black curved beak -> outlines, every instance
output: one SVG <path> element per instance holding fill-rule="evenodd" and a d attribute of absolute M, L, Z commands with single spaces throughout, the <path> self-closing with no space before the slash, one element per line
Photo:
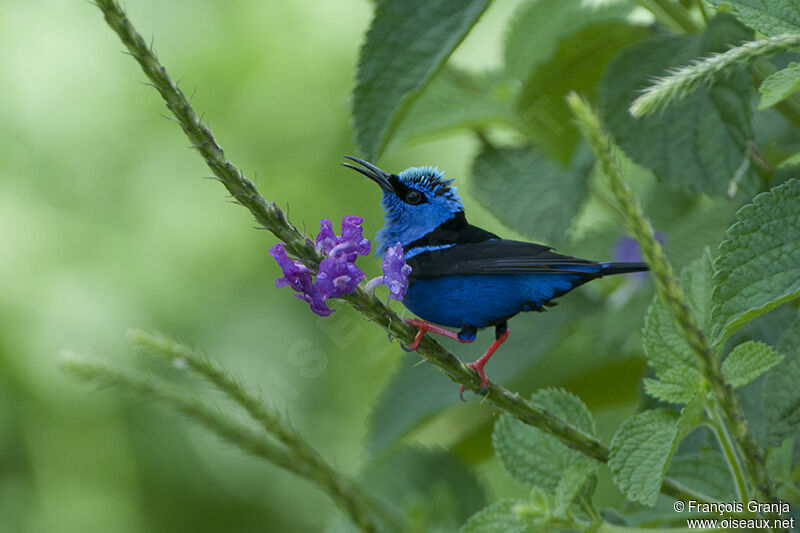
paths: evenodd
<path fill-rule="evenodd" d="M 385 192 L 396 194 L 396 192 L 390 181 L 391 174 L 385 172 L 368 162 L 351 156 L 342 156 L 345 158 L 355 162 L 364 167 L 362 168 L 343 162 L 342 165 L 358 172 L 377 183 L 381 188 Z"/>

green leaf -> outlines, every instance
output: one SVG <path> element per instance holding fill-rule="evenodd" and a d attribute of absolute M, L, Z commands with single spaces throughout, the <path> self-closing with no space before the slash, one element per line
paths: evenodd
<path fill-rule="evenodd" d="M 460 129 L 480 129 L 494 124 L 512 122 L 512 102 L 514 92 L 507 81 L 496 74 L 488 74 L 476 76 L 447 67 L 439 73 L 421 95 L 413 103 L 400 123 L 391 140 L 392 145 L 433 138 Z"/>
<path fill-rule="evenodd" d="M 720 256 L 715 263 L 716 272 L 712 316 L 714 323 L 713 342 L 718 345 L 746 322 L 784 303 L 800 296 L 800 180 L 793 179 L 754 198 L 753 202 L 741 208 L 737 213 L 738 221 L 728 229 L 728 237 L 720 246 Z"/>
<path fill-rule="evenodd" d="M 554 494 L 554 500 L 556 503 L 554 514 L 561 517 L 567 516 L 567 511 L 570 505 L 581 492 L 583 487 L 587 485 L 587 481 L 594 473 L 596 469 L 594 464 L 586 463 L 580 463 L 571 466 L 564 472 L 556 487 Z"/>
<path fill-rule="evenodd" d="M 656 294 L 645 318 L 643 333 L 643 346 L 648 363 L 659 377 L 665 378 L 669 371 L 675 369 L 694 369 L 698 362 L 697 357 L 683 335 L 682 331 L 665 303 Z M 681 271 L 681 285 L 687 296 L 689 305 L 701 329 L 707 330 L 709 321 L 713 271 L 710 253 L 707 248 L 701 257 Z"/>
<path fill-rule="evenodd" d="M 470 516 L 486 504 L 484 492 L 471 471 L 459 460 L 449 452 L 397 446 L 391 449 L 368 464 L 362 475 L 362 484 L 373 498 L 381 501 L 385 507 L 400 515 L 412 516 L 418 531 L 440 530 L 453 531 Z"/>
<path fill-rule="evenodd" d="M 529 74 L 523 86 L 516 105 L 517 113 L 525 126 L 529 137 L 557 160 L 564 162 L 569 160 L 580 137 L 579 131 L 572 118 L 572 114 L 565 100 L 567 94 L 573 91 L 580 93 L 594 100 L 596 96 L 596 87 L 601 78 L 607 63 L 617 55 L 621 49 L 650 36 L 650 31 L 646 28 L 628 25 L 622 21 L 588 25 L 563 39 L 550 60 L 543 62 Z"/>
<path fill-rule="evenodd" d="M 609 464 L 615 482 L 631 501 L 637 501 L 650 507 L 655 504 L 668 464 L 679 443 L 696 424 L 703 409 L 699 397 L 695 397 L 683 410 L 680 415 L 676 412 L 664 409 L 650 410 L 639 413 L 628 419 L 619 427 L 611 443 Z"/>
<path fill-rule="evenodd" d="M 459 530 L 460 533 L 532 533 L 536 530 L 520 519 L 514 511 L 519 506 L 523 506 L 528 504 L 524 500 L 516 499 L 506 499 L 495 503 L 481 510 L 470 518 Z"/>
<path fill-rule="evenodd" d="M 677 455 L 671 461 L 667 472 L 667 476 L 713 500 L 722 501 L 730 501 L 734 499 L 735 493 L 729 467 L 726 460 L 722 454 L 716 451 L 706 451 Z"/>
<path fill-rule="evenodd" d="M 783 361 L 765 377 L 763 403 L 767 429 L 767 440 L 770 446 L 778 446 L 788 437 L 794 434 L 800 427 L 800 374 L 800 318 L 798 318 L 784 336 L 778 346 L 779 350 L 786 355 Z"/>
<path fill-rule="evenodd" d="M 536 67 L 552 58 L 563 36 L 569 35 L 588 25 L 606 21 L 624 21 L 632 9 L 626 2 L 606 3 L 599 5 L 595 3 L 589 4 L 581 0 L 562 0 L 558 2 L 547 0 L 534 0 L 523 3 L 513 15 L 505 41 L 504 54 L 507 73 L 514 78 L 523 79 Z"/>
<path fill-rule="evenodd" d="M 587 178 L 592 166 L 592 160 L 588 150 L 578 150 L 567 168 L 556 162 L 532 146 L 509 148 L 497 148 L 485 145 L 473 164 L 473 183 L 475 197 L 504 224 L 528 237 L 541 239 L 553 244 L 563 243 L 573 218 L 580 208 L 587 191 Z"/>
<path fill-rule="evenodd" d="M 489 0 L 383 0 L 378 3 L 360 55 L 353 98 L 353 108 L 356 143 L 365 159 L 374 159 L 380 154 L 407 108 L 466 35 L 489 4 Z"/>
<path fill-rule="evenodd" d="M 748 341 L 735 347 L 723 362 L 722 371 L 725 381 L 735 389 L 752 381 L 783 360 L 784 356 L 762 342 Z"/>
<path fill-rule="evenodd" d="M 800 0 L 708 0 L 713 5 L 729 9 L 745 24 L 767 35 L 775 35 L 783 33 L 800 33 Z"/>
<path fill-rule="evenodd" d="M 636 162 L 652 169 L 658 179 L 668 183 L 687 186 L 693 191 L 721 195 L 740 189 L 747 193 L 754 189 L 757 178 L 750 163 L 752 136 L 750 97 L 753 89 L 747 72 L 734 72 L 709 88 L 700 87 L 665 108 L 662 113 L 635 119 L 629 112 L 630 104 L 655 77 L 663 75 L 668 69 L 687 64 L 693 59 L 727 49 L 730 45 L 749 38 L 749 32 L 729 16 L 722 14 L 713 19 L 703 34 L 659 37 L 634 45 L 622 51 L 608 66 L 600 84 L 603 118 L 618 144 Z"/>
<path fill-rule="evenodd" d="M 759 88 L 759 94 L 762 96 L 757 109 L 764 109 L 773 106 L 794 93 L 800 89 L 800 64 L 793 62 L 789 66 L 770 75 L 762 82 Z"/>
<path fill-rule="evenodd" d="M 697 393 L 705 387 L 705 381 L 701 373 L 693 368 L 683 367 L 668 369 L 659 380 L 645 378 L 644 383 L 645 391 L 651 396 L 665 402 L 677 404 L 684 404 L 689 402 L 694 396 Z"/>
<path fill-rule="evenodd" d="M 537 487 L 551 492 L 555 491 L 564 473 L 572 467 L 584 467 L 588 470 L 594 470 L 598 464 L 576 451 L 568 448 L 555 437 L 530 426 L 508 415 L 502 415 L 495 425 L 492 437 L 492 443 L 499 459 L 506 470 L 514 479 L 529 487 Z M 542 390 L 532 395 L 532 402 L 590 434 L 595 434 L 594 420 L 588 409 L 578 397 L 564 390 L 552 388 Z"/>

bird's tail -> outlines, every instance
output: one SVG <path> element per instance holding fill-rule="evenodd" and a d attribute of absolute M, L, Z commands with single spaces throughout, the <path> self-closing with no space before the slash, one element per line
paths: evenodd
<path fill-rule="evenodd" d="M 643 262 L 603 262 L 601 271 L 600 271 L 603 276 L 610 275 L 648 271 L 649 269 L 648 265 Z"/>

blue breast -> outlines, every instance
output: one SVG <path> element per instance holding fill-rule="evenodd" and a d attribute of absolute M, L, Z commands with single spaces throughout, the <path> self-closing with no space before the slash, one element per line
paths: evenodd
<path fill-rule="evenodd" d="M 572 289 L 581 277 L 570 275 L 540 274 L 494 274 L 490 275 L 457 275 L 414 281 L 410 286 L 402 303 L 422 319 L 441 325 L 460 328 L 465 326 L 486 327 L 496 324 L 520 312 L 535 310 L 554 297 Z"/>

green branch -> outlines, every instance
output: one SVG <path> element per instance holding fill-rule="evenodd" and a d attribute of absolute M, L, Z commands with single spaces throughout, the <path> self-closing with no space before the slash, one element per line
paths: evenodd
<path fill-rule="evenodd" d="M 179 361 L 185 364 L 192 370 L 209 381 L 247 412 L 249 416 L 261 426 L 265 432 L 283 444 L 295 462 L 306 466 L 304 477 L 319 487 L 364 530 L 376 530 L 368 519 L 367 508 L 371 508 L 398 531 L 404 528 L 381 506 L 374 503 L 334 469 L 292 428 L 283 420 L 282 416 L 262 399 L 252 394 L 234 377 L 202 354 L 161 334 L 152 334 L 139 330 L 130 330 L 127 335 L 134 343 L 165 357 L 173 362 Z"/>
<path fill-rule="evenodd" d="M 621 169 L 614 158 L 614 150 L 596 115 L 587 102 L 574 93 L 567 98 L 584 136 L 588 139 L 603 172 L 607 177 L 610 188 L 627 222 L 629 232 L 639 243 L 643 257 L 650 267 L 655 280 L 659 296 L 667 305 L 683 333 L 684 337 L 692 349 L 698 356 L 702 371 L 711 386 L 706 408 L 719 416 L 719 421 L 734 438 L 739 458 L 745 466 L 746 474 L 755 496 L 759 501 L 771 501 L 773 495 L 771 485 L 760 449 L 747 426 L 737 397 L 723 379 L 719 360 L 712 351 L 703 332 L 699 326 L 689 307 L 683 290 L 675 280 L 672 266 L 667 260 L 660 244 L 655 238 L 653 230 L 624 180 Z"/>
<path fill-rule="evenodd" d="M 322 259 L 313 242 L 292 225 L 277 205 L 266 200 L 236 166 L 226 160 L 223 152 L 210 131 L 201 121 L 183 93 L 130 22 L 115 0 L 97 0 L 96 4 L 102 11 L 106 21 L 141 67 L 144 73 L 165 101 L 166 105 L 216 177 L 225 187 L 235 200 L 250 211 L 260 226 L 268 230 L 286 244 L 286 249 L 311 268 L 316 268 Z M 485 398 L 498 409 L 558 438 L 567 446 L 603 463 L 608 462 L 609 450 L 601 442 L 568 423 L 504 388 L 490 382 L 485 391 Z M 358 287 L 354 293 L 344 296 L 343 300 L 361 312 L 366 319 L 377 323 L 402 342 L 409 344 L 414 340 L 416 328 L 402 321 L 396 314 L 373 295 Z M 476 373 L 430 337 L 426 335 L 417 350 L 426 360 L 455 382 L 464 385 L 468 390 L 479 391 L 482 383 Z M 663 492 L 675 498 L 698 499 L 671 482 L 665 480 Z"/>
<path fill-rule="evenodd" d="M 220 437 L 250 454 L 262 458 L 275 465 L 315 484 L 343 509 L 358 527 L 364 531 L 376 533 L 380 530 L 372 518 L 374 506 L 370 507 L 368 498 L 321 459 L 298 435 L 294 435 L 290 445 L 284 446 L 275 442 L 244 425 L 233 421 L 229 416 L 199 399 L 174 393 L 170 388 L 159 384 L 152 376 L 145 376 L 119 368 L 109 363 L 73 354 L 65 354 L 61 361 L 61 368 L 81 380 L 121 389 L 169 406 L 204 426 Z M 276 432 L 286 434 L 294 432 L 280 420 L 273 420 L 268 434 L 276 436 Z M 240 387 L 235 387 L 246 394 Z"/>
<path fill-rule="evenodd" d="M 642 93 L 630 106 L 630 111 L 633 116 L 638 117 L 650 114 L 681 98 L 699 86 L 710 84 L 721 75 L 735 68 L 740 68 L 752 63 L 759 59 L 785 50 L 800 49 L 800 35 L 784 34 L 748 42 L 722 53 L 713 54 L 705 58 L 694 60 L 688 65 L 672 69 L 667 76 L 659 78 Z"/>

